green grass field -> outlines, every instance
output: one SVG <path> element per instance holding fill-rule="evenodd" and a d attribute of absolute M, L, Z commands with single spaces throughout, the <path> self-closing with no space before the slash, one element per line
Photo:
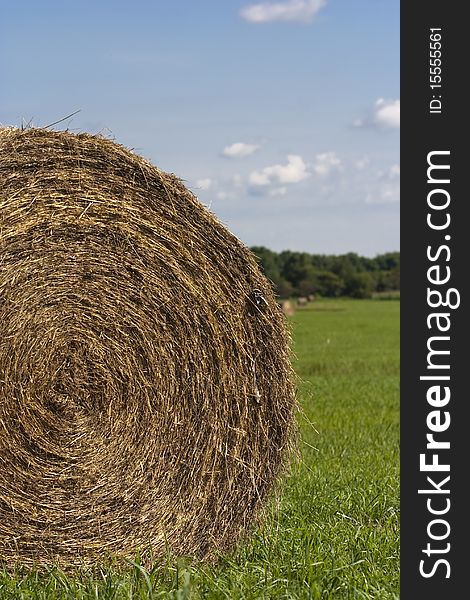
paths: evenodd
<path fill-rule="evenodd" d="M 299 397 L 304 413 L 299 419 L 301 430 L 301 459 L 285 482 L 277 500 L 271 503 L 262 527 L 257 529 L 250 541 L 212 567 L 168 559 L 167 564 L 149 573 L 136 563 L 127 569 L 109 568 L 71 578 L 54 569 L 42 576 L 35 572 L 0 573 L 0 599 L 116 599 L 172 598 L 283 599 L 295 598 L 328 599 L 399 599 L 399 300 L 334 300 L 314 302 L 291 318 L 294 342 L 295 367 L 300 379 Z"/>

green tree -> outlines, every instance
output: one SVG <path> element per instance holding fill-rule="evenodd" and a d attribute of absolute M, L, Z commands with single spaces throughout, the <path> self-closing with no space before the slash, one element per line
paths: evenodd
<path fill-rule="evenodd" d="M 285 299 L 296 295 L 296 291 L 290 282 L 281 276 L 275 287 L 275 291 L 280 298 Z"/>
<path fill-rule="evenodd" d="M 280 254 L 280 260 L 281 274 L 286 280 L 290 281 L 294 288 L 298 289 L 300 282 L 310 279 L 313 275 L 314 269 L 311 256 L 307 253 L 285 251 Z"/>
<path fill-rule="evenodd" d="M 262 246 L 256 246 L 251 248 L 252 251 L 259 260 L 262 269 L 267 278 L 272 281 L 276 285 L 278 285 L 281 278 L 280 270 L 279 267 L 278 254 Z"/>
<path fill-rule="evenodd" d="M 362 272 L 358 273 L 355 273 L 346 280 L 345 291 L 344 289 L 345 294 L 354 298 L 370 298 L 375 288 L 374 280 L 371 274 L 367 272 Z"/>
<path fill-rule="evenodd" d="M 304 252 L 295 252 L 287 250 L 277 253 L 262 246 L 256 246 L 251 248 L 259 260 L 262 270 L 273 283 L 277 294 L 283 298 L 295 295 L 319 294 L 323 296 L 334 297 L 344 295 L 362 298 L 370 297 L 374 291 L 385 291 L 398 290 L 400 286 L 400 252 L 391 252 L 379 255 L 374 258 L 363 257 L 353 252 L 341 255 L 314 255 Z"/>
<path fill-rule="evenodd" d="M 322 296 L 331 297 L 337 297 L 341 295 L 345 286 L 344 281 L 336 274 L 330 271 L 320 271 L 316 273 L 316 288 L 315 292 Z"/>

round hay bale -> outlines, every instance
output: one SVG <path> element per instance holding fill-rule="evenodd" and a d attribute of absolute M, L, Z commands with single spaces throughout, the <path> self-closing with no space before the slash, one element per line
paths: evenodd
<path fill-rule="evenodd" d="M 250 251 L 205 208 L 177 177 L 163 172 L 123 147 L 101 137 L 35 129 L 0 129 L 0 564 L 39 565 L 55 561 L 64 568 L 95 563 L 109 556 L 134 557 L 138 549 L 144 558 L 171 552 L 210 560 L 233 545 L 251 525 L 287 463 L 295 430 L 295 395 L 289 353 L 289 339 L 281 309 Z"/>
<path fill-rule="evenodd" d="M 280 304 L 281 308 L 284 315 L 288 317 L 293 316 L 295 313 L 295 307 L 292 301 L 288 300 L 284 300 L 280 302 Z"/>

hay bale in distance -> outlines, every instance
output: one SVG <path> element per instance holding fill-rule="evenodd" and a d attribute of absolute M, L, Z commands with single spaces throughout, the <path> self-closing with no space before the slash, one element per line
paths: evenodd
<path fill-rule="evenodd" d="M 121 146 L 98 136 L 32 129 L 23 131 L 9 128 L 0 132 L 0 564 L 42 565 L 56 560 L 63 568 L 103 561 L 109 554 L 131 558 L 139 548 L 144 558 L 164 554 L 167 544 L 174 553 L 208 559 L 231 547 L 250 526 L 286 465 L 293 438 L 296 405 L 285 322 L 272 291 L 250 251 L 215 218 L 175 176 L 163 172 Z"/>
<path fill-rule="evenodd" d="M 281 300 L 280 305 L 284 315 L 288 317 L 293 316 L 295 313 L 295 307 L 292 301 L 290 300 Z"/>

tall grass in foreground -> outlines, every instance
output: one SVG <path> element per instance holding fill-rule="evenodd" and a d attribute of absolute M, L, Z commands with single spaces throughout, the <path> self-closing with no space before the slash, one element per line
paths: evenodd
<path fill-rule="evenodd" d="M 136 561 L 127 568 L 111 567 L 68 577 L 53 567 L 45 574 L 20 570 L 13 574 L 0 573 L 0 599 L 99 599 L 108 600 L 161 598 L 184 599 L 214 598 L 241 599 L 301 598 L 322 599 L 398 599 L 399 593 L 399 301 L 383 302 L 373 300 L 334 300 L 314 303 L 296 313 L 292 320 L 296 371 L 300 377 L 299 396 L 304 413 L 299 419 L 301 427 L 301 459 L 283 486 L 279 498 L 271 503 L 267 516 L 250 541 L 212 567 L 168 558 L 165 565 L 147 573 Z"/>

